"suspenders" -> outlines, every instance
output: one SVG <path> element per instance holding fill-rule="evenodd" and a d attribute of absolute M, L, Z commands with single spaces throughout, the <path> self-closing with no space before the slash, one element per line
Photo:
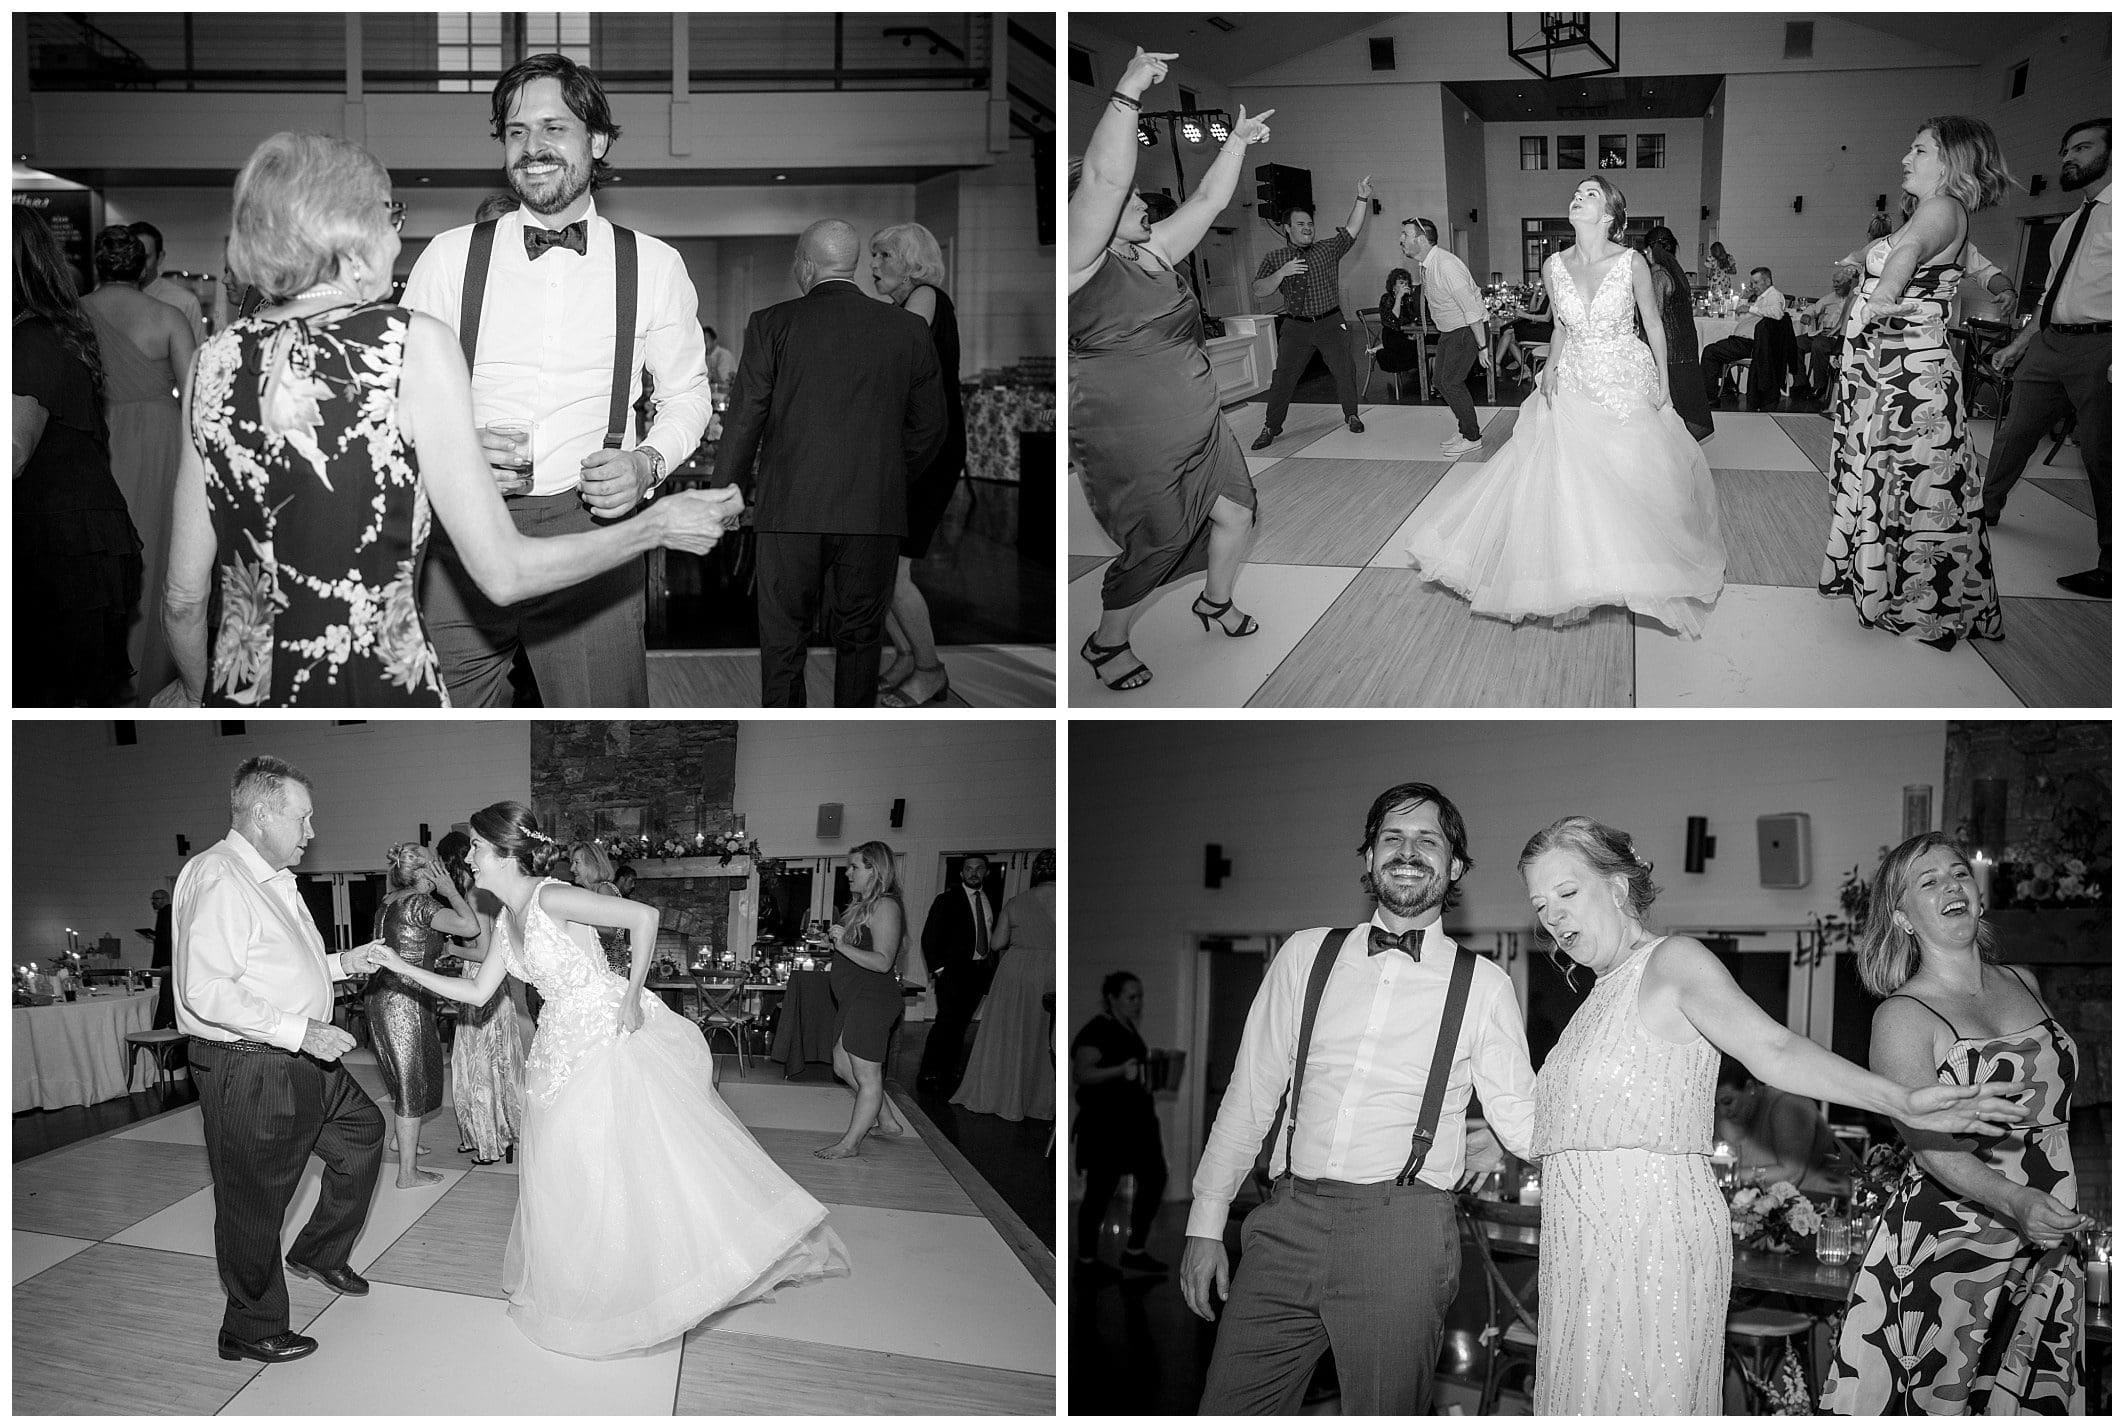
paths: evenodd
<path fill-rule="evenodd" d="M 1472 980 L 1475 953 L 1463 947 L 1457 948 L 1431 1066 L 1408 1159 L 1394 1183 L 1401 1187 L 1415 1184 L 1434 1140 Z M 1292 1080 L 1278 1114 L 1285 1128 L 1285 1175 L 1291 1174 L 1298 1103 L 1318 1010 L 1331 971 L 1354 928 L 1337 928 L 1326 934 L 1310 970 L 1302 1012 Z M 1269 1136 L 1273 1155 L 1273 1127 Z"/>
<path fill-rule="evenodd" d="M 616 224 L 611 226 L 615 242 L 615 346 L 607 431 L 602 444 L 605 449 L 618 449 L 624 440 L 631 385 L 634 332 L 638 298 L 636 234 Z M 468 372 L 473 369 L 497 219 L 475 224 L 468 251 L 458 330 Z"/>

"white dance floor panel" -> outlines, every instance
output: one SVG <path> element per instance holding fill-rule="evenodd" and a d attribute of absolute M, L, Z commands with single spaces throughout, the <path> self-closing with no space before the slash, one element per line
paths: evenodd
<path fill-rule="evenodd" d="M 1697 643 L 1680 640 L 1647 620 L 1630 620 L 1627 657 L 1618 665 L 1613 632 L 1578 626 L 1544 632 L 1540 658 L 1584 665 L 1549 688 L 1619 690 L 1638 707 L 1863 707 L 1981 709 L 2106 706 L 2111 700 L 2108 605 L 2059 590 L 2056 579 L 2095 563 L 2095 535 L 2077 448 L 2068 443 L 2051 463 L 2046 441 L 1991 536 L 1995 575 L 2005 608 L 2006 641 L 1965 642 L 1949 653 L 1861 626 L 1849 601 L 1822 598 L 1814 588 L 1833 502 L 1825 467 L 1832 433 L 1824 416 L 1720 411 L 1705 452 L 1734 516 L 1728 523 L 1730 582 Z M 1516 422 L 1517 408 L 1480 408 L 1486 449 L 1455 462 L 1438 478 L 1407 476 L 1407 499 L 1376 481 L 1380 462 L 1439 463 L 1438 442 L 1453 432 L 1451 412 L 1440 406 L 1364 405 L 1365 434 L 1348 433 L 1333 405 L 1294 406 L 1281 440 L 1250 462 L 1270 510 L 1303 489 L 1303 529 L 1277 531 L 1271 564 L 1249 564 L 1238 581 L 1236 603 L 1262 624 L 1250 640 L 1205 639 L 1186 607 L 1203 586 L 1198 574 L 1152 596 L 1132 642 L 1156 678 L 1132 694 L 1106 691 L 1074 654 L 1099 618 L 1098 583 L 1112 549 L 1075 492 L 1071 525 L 1069 702 L 1074 709 L 1261 707 L 1320 702 L 1320 690 L 1292 671 L 1353 670 L 1378 657 L 1379 615 L 1352 608 L 1361 571 L 1408 570 L 1407 546 L 1441 499 L 1482 479 Z M 1529 687 L 1521 657 L 1535 630 L 1513 631 L 1450 598 L 1422 605 L 1423 632 L 1393 629 L 1406 659 L 1412 641 L 1457 671 L 1450 678 L 1342 680 L 1338 684 L 1424 699 L 1432 707 L 1516 706 Z M 1226 417 L 1249 440 L 1261 415 L 1253 405 Z M 1972 422 L 1972 445 L 1988 453 L 1993 422 Z M 1480 668 L 1483 650 L 1510 656 Z"/>

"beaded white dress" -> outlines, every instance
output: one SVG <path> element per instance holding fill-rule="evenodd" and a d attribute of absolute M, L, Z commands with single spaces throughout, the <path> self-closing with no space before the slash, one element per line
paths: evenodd
<path fill-rule="evenodd" d="M 1731 1220 L 1710 1166 L 1719 1052 L 1699 1035 L 1684 1043 L 1669 1042 L 1643 1025 L 1637 993 L 1656 940 L 1601 976 L 1551 1052 L 1536 1080 L 1534 1150 L 1541 1162 L 1542 1184 L 1535 1414 L 1717 1414 L 1721 1411 L 1722 1347 L 1732 1270 Z"/>
<path fill-rule="evenodd" d="M 726 1307 L 765 1297 L 779 1286 L 849 1273 L 845 1247 L 826 1222 L 827 1210 L 777 1166 L 715 1092 L 713 1060 L 698 1028 L 651 995 L 642 996 L 643 1025 L 625 1036 L 618 1033 L 618 1010 L 627 981 L 611 972 L 601 951 L 578 943 L 539 906 L 544 885 L 526 907 L 523 945 L 518 946 L 506 915 L 496 923 L 496 939 L 511 973 L 537 986 L 546 1000 L 526 1068 L 518 1202 L 505 1257 L 503 1283 L 517 1327 L 543 1347 L 583 1358 L 608 1358 L 655 1349 Z"/>
<path fill-rule="evenodd" d="M 1515 622 L 1538 617 L 1565 624 L 1585 619 L 1598 606 L 1623 606 L 1695 638 L 1723 586 L 1726 557 L 1712 477 L 1703 452 L 1669 402 L 1653 407 L 1663 380 L 1650 348 L 1636 335 L 1633 266 L 1643 260 L 1625 248 L 1586 303 L 1558 253 L 1547 260 L 1545 275 L 1557 321 L 1554 402 L 1537 393 L 1522 403 L 1509 441 L 1487 463 L 1460 463 L 1443 484 L 1408 551 L 1419 573 L 1467 598 L 1476 613 Z"/>

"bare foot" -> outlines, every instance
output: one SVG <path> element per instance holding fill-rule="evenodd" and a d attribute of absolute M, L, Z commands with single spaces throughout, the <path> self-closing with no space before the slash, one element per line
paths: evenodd
<path fill-rule="evenodd" d="M 867 1134 L 889 1139 L 900 1137 L 906 1133 L 906 1127 L 898 1122 L 894 1122 L 888 1126 L 881 1121 L 871 1127 Z"/>
<path fill-rule="evenodd" d="M 398 1143 L 395 1139 L 389 1142 L 388 1147 L 390 1154 L 395 1157 L 400 1156 L 400 1148 Z M 431 1154 L 430 1149 L 423 1144 L 416 1147 L 416 1158 L 425 1157 Z"/>
<path fill-rule="evenodd" d="M 833 1145 L 820 1149 L 814 1153 L 817 1158 L 832 1160 L 847 1158 L 856 1158 L 860 1155 L 857 1146 L 838 1141 Z"/>
<path fill-rule="evenodd" d="M 409 1178 L 402 1172 L 396 1183 L 397 1189 L 409 1189 L 441 1183 L 444 1177 L 439 1173 L 414 1166 Z"/>

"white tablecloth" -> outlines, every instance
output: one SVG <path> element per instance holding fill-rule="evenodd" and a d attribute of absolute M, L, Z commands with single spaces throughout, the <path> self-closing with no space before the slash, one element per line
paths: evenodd
<path fill-rule="evenodd" d="M 95 1104 L 127 1093 L 127 1033 L 150 1030 L 158 994 L 151 992 L 86 997 L 76 1001 L 14 1010 L 13 1037 L 14 1111 Z"/>
<path fill-rule="evenodd" d="M 1699 352 L 1712 343 L 1736 335 L 1741 319 L 1737 317 L 1715 317 L 1699 315 L 1694 318 L 1697 332 Z"/>

